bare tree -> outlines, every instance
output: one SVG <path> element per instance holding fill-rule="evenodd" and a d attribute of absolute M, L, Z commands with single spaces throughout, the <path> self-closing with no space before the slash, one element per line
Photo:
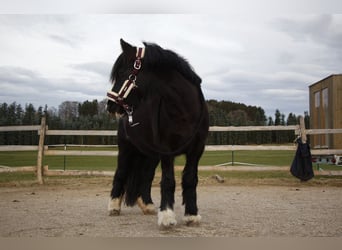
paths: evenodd
<path fill-rule="evenodd" d="M 59 105 L 59 116 L 62 121 L 69 121 L 73 119 L 78 117 L 78 108 L 79 102 L 73 101 L 65 101 Z"/>

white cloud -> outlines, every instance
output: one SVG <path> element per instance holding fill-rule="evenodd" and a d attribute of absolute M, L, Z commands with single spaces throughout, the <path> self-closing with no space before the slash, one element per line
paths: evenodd
<path fill-rule="evenodd" d="M 7 34 L 0 39 L 0 71 L 1 101 L 31 102 L 36 105 L 58 106 L 62 101 L 69 100 L 83 101 L 103 98 L 109 86 L 108 81 L 111 67 L 120 52 L 119 39 L 123 38 L 134 45 L 142 46 L 142 41 L 155 42 L 184 56 L 203 79 L 202 87 L 207 99 L 229 100 L 259 106 L 272 114 L 277 107 L 282 112 L 293 112 L 301 114 L 308 109 L 308 86 L 313 83 L 331 74 L 339 73 L 342 58 L 338 44 L 341 39 L 342 15 L 293 15 L 289 16 L 251 15 L 245 16 L 217 14 L 194 15 L 0 15 L 0 34 Z M 324 38 L 318 35 L 324 30 Z"/>
<path fill-rule="evenodd" d="M 26 14 L 39 13 L 57 14 L 66 13 L 70 14 L 79 13 L 142 13 L 146 14 L 167 13 L 204 13 L 234 15 L 245 15 L 249 16 L 257 13 L 261 15 L 268 15 L 271 13 L 284 14 L 297 13 L 295 14 L 312 13 L 327 13 L 334 12 L 339 13 L 342 8 L 341 0 L 289 0 L 285 1 L 263 0 L 242 0 L 238 1 L 232 0 L 213 0 L 209 1 L 195 0 L 175 0 L 171 1 L 167 0 L 128 0 L 124 1 L 118 0 L 61 0 L 57 1 L 51 0 L 1 0 L 2 9 L 2 13 L 22 13 Z"/>

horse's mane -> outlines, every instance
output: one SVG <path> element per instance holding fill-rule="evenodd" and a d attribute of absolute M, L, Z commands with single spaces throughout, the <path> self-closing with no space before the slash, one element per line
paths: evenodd
<path fill-rule="evenodd" d="M 188 61 L 171 50 L 167 50 L 162 48 L 157 44 L 144 42 L 145 48 L 146 48 L 145 53 L 143 64 L 147 67 L 156 68 L 156 69 L 161 68 L 168 68 L 166 67 L 172 68 L 176 70 L 192 83 L 200 85 L 202 79 L 196 74 L 191 66 Z"/>
<path fill-rule="evenodd" d="M 112 68 L 110 76 L 110 80 L 113 84 L 115 80 L 116 79 L 119 66 L 120 65 L 121 65 L 124 60 L 124 58 L 123 53 L 121 53 L 115 62 Z"/>
<path fill-rule="evenodd" d="M 200 85 L 202 80 L 194 71 L 188 61 L 174 52 L 170 50 L 165 50 L 158 45 L 153 43 L 142 42 L 145 46 L 146 50 L 145 51 L 145 55 L 143 61 L 143 67 L 147 67 L 158 70 L 164 68 L 172 68 L 176 70 L 188 80 L 193 84 Z M 124 54 L 120 54 L 113 66 L 110 77 L 111 83 L 115 80 L 118 68 L 121 64 L 125 62 Z"/>

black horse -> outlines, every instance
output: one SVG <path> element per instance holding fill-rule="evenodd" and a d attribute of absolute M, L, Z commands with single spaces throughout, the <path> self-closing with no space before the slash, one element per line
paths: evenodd
<path fill-rule="evenodd" d="M 185 154 L 186 162 L 182 175 L 183 203 L 185 207 L 185 215 L 184 219 L 187 224 L 198 223 L 202 217 L 198 214 L 196 189 L 198 181 L 198 162 L 204 150 L 205 142 L 208 132 L 208 113 L 204 97 L 201 90 L 201 79 L 193 70 L 187 61 L 172 51 L 166 50 L 155 44 L 144 43 L 144 48 L 133 47 L 121 39 L 122 52 L 115 62 L 111 73 L 112 89 L 107 93 L 108 101 L 107 108 L 110 113 L 119 115 L 118 141 L 119 151 L 117 169 L 113 181 L 110 201 L 108 207 L 110 215 L 119 215 L 123 196 L 127 206 L 139 205 L 145 214 L 155 213 L 155 209 L 151 197 L 151 187 L 157 165 L 161 162 L 162 175 L 161 184 L 161 201 L 158 216 L 158 225 L 168 227 L 177 224 L 173 209 L 175 188 L 174 161 L 175 156 Z"/>

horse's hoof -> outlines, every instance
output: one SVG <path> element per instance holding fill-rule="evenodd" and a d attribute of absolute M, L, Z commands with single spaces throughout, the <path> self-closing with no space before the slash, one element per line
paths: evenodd
<path fill-rule="evenodd" d="M 120 215 L 121 207 L 122 198 L 120 197 L 121 198 L 116 198 L 112 199 L 110 198 L 108 205 L 108 209 L 110 217 L 111 216 L 116 216 Z"/>
<path fill-rule="evenodd" d="M 155 208 L 154 204 L 148 204 L 144 210 L 143 211 L 144 214 L 147 215 L 155 215 L 157 213 Z"/>
<path fill-rule="evenodd" d="M 199 215 L 185 215 L 183 219 L 184 223 L 188 226 L 195 226 L 199 225 L 201 220 L 201 216 Z"/>
<path fill-rule="evenodd" d="M 175 216 L 175 215 L 174 211 L 168 208 L 168 209 L 161 211 L 158 212 L 158 225 L 161 227 L 165 228 L 169 228 L 176 225 L 177 223 Z"/>
<path fill-rule="evenodd" d="M 138 205 L 141 209 L 143 213 L 143 214 L 148 215 L 152 215 L 156 214 L 156 210 L 154 205 L 153 203 L 147 204 L 144 203 L 141 197 L 140 197 L 137 199 L 137 203 Z"/>
<path fill-rule="evenodd" d="M 119 216 L 120 214 L 120 210 L 112 209 L 114 210 L 110 210 L 109 212 L 109 216 Z"/>

